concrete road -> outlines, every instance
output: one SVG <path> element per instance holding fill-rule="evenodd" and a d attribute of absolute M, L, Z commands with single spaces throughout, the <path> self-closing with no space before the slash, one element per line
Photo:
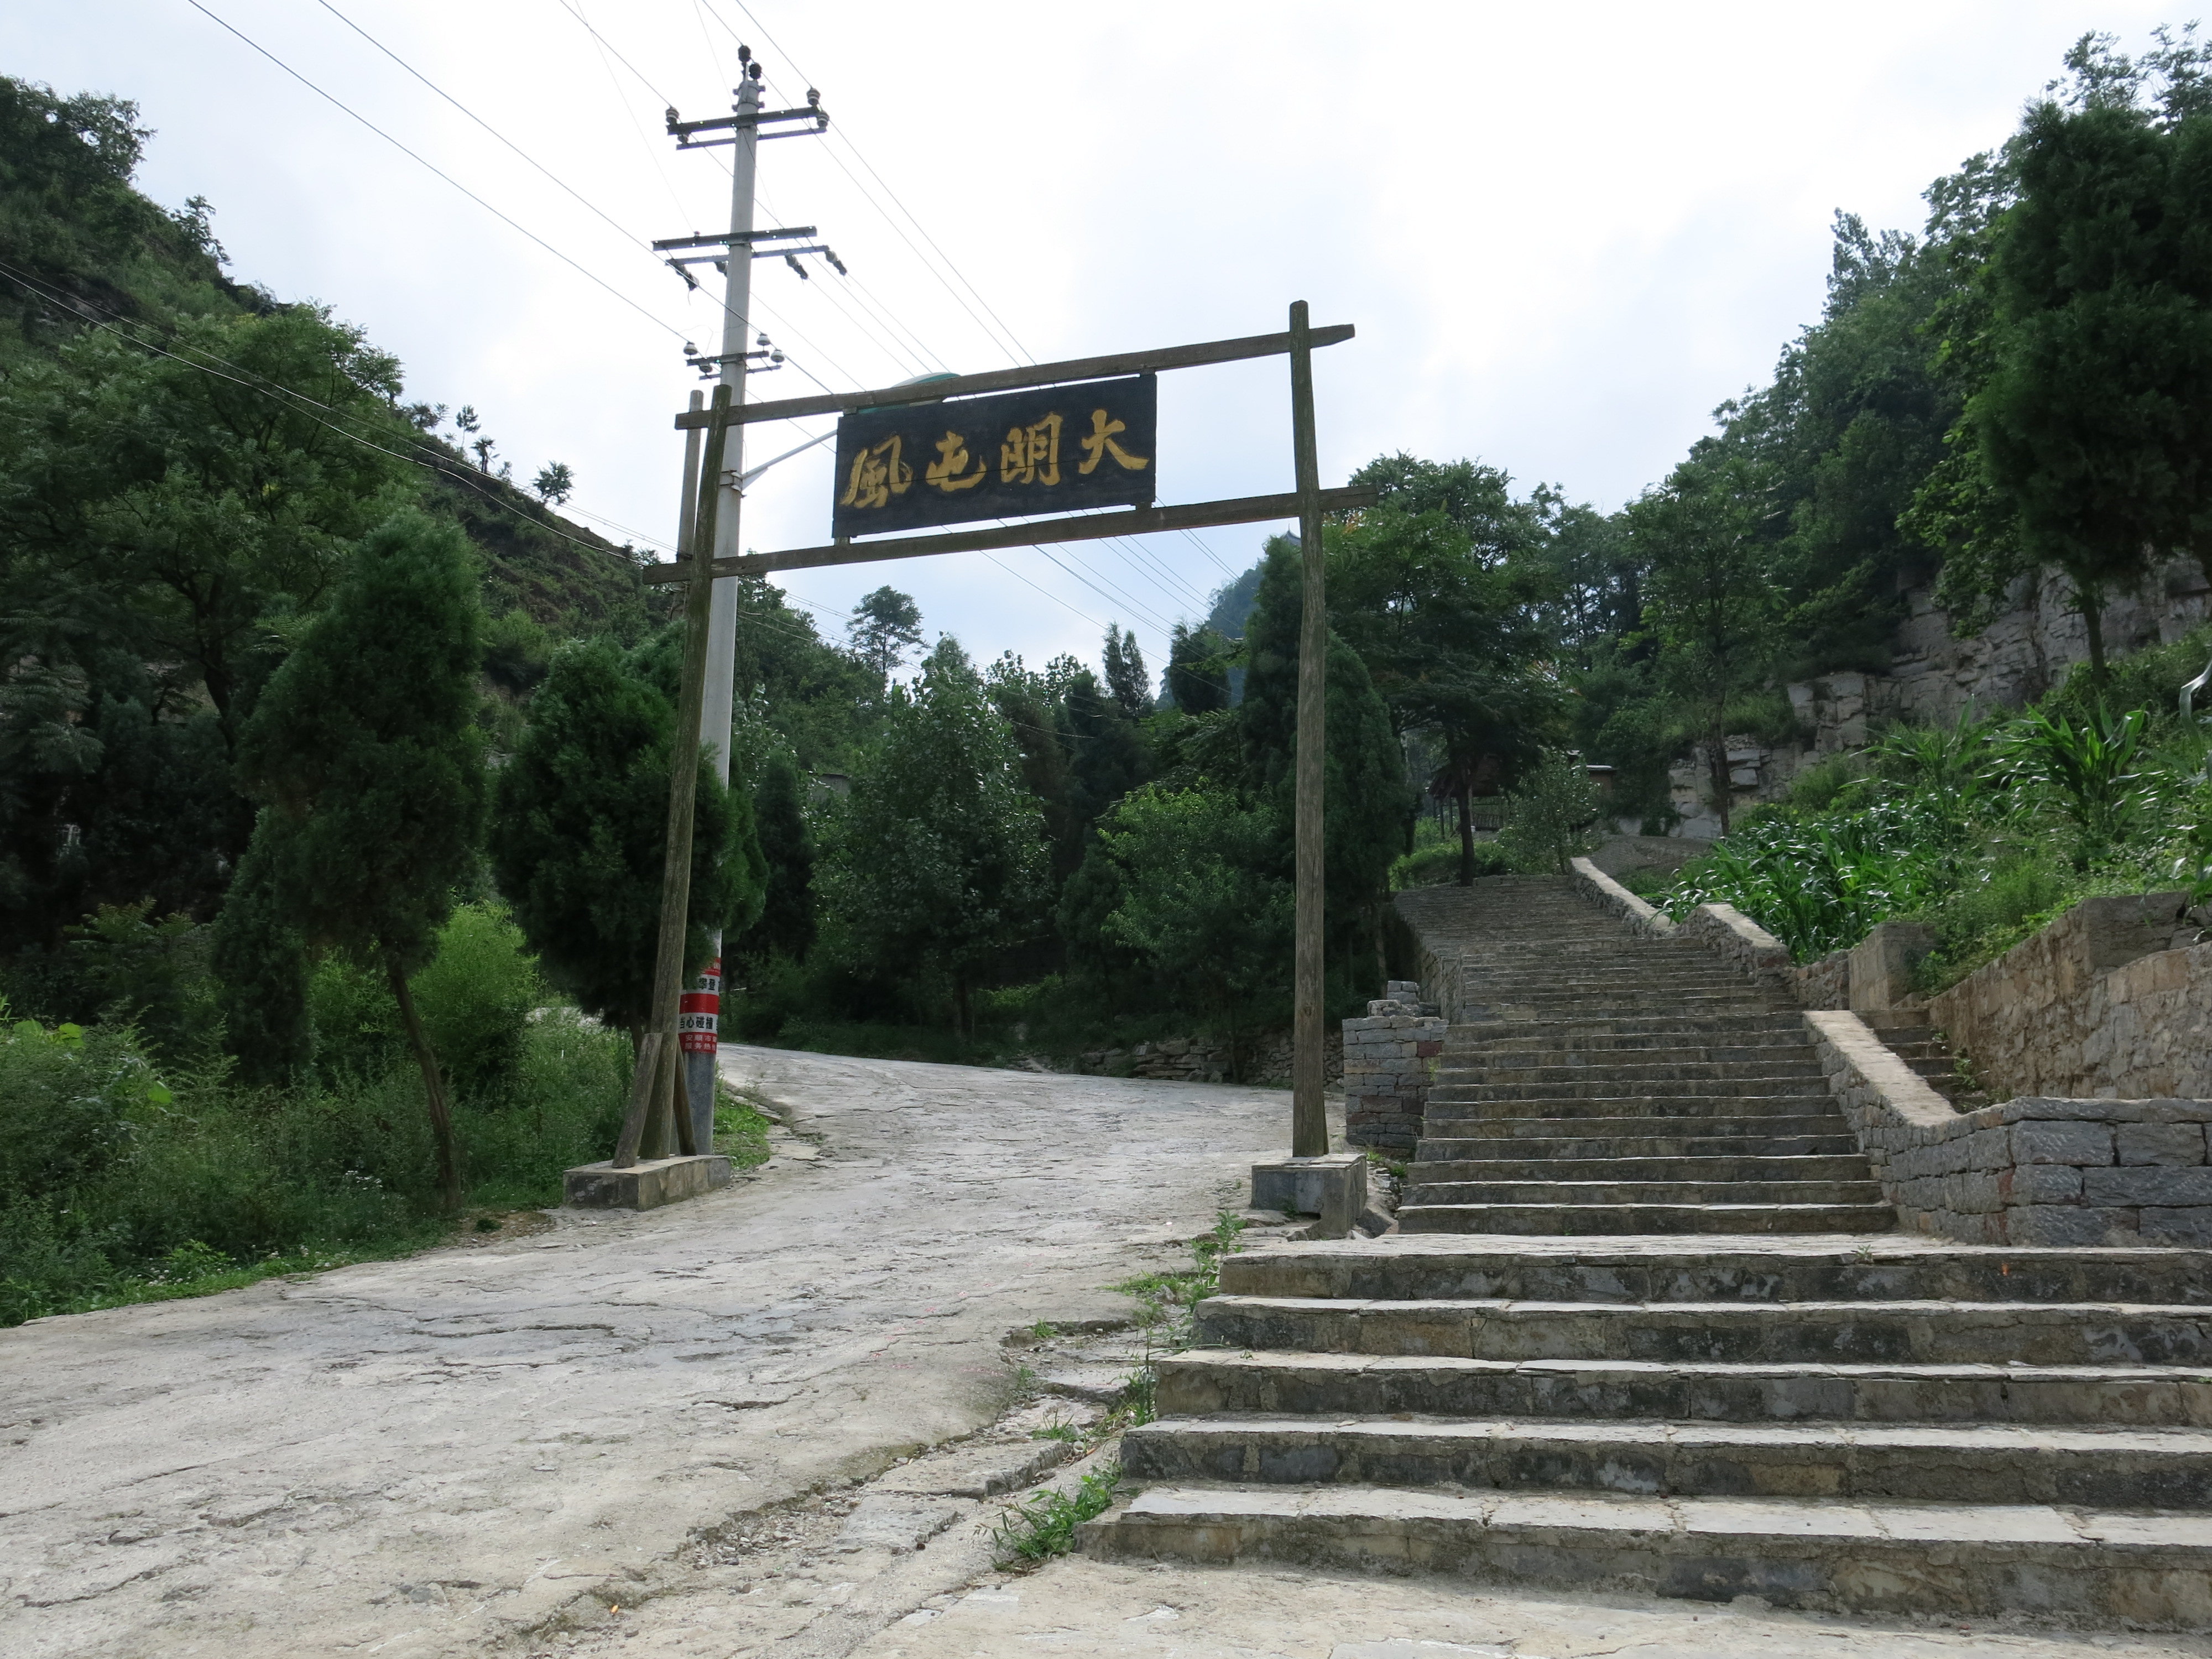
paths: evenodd
<path fill-rule="evenodd" d="M 725 1071 L 786 1107 L 793 1131 L 769 1166 L 727 1191 L 658 1212 L 560 1213 L 537 1236 L 264 1285 L 215 1297 L 35 1322 L 0 1334 L 0 1648 L 12 1659 L 65 1656 L 440 1655 L 534 1650 L 587 1609 L 677 1592 L 747 1516 L 888 1468 L 897 1456 L 982 1429 L 1007 1408 L 1013 1369 L 1001 1338 L 1015 1325 L 1127 1316 L 1130 1304 L 1103 1287 L 1171 1258 L 1240 1192 L 1249 1162 L 1287 1143 L 1287 1092 L 1021 1073 L 724 1048 Z"/>

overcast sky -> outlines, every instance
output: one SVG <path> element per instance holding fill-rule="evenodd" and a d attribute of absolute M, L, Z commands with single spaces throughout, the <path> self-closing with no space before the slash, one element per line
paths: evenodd
<path fill-rule="evenodd" d="M 894 5 L 861 0 L 0 0 L 0 67 L 15 76 L 135 99 L 155 133 L 139 182 L 164 204 L 208 197 L 235 277 L 329 307 L 404 361 L 411 398 L 474 407 L 521 479 L 554 459 L 574 470 L 577 508 L 608 534 L 649 546 L 672 539 L 682 448 L 669 422 L 693 386 L 681 343 L 715 349 L 720 293 L 690 295 L 643 243 L 727 225 L 726 152 L 675 153 L 661 113 L 726 114 L 741 40 L 764 60 L 774 103 L 821 89 L 832 133 L 762 146 L 762 224 L 817 224 L 852 272 L 801 283 L 778 262 L 757 267 L 755 315 L 793 361 L 752 396 L 883 385 L 940 367 L 962 371 L 1279 330 L 1291 299 L 1359 334 L 1316 359 L 1323 482 L 1385 452 L 1478 459 L 1609 510 L 1659 477 L 1820 308 L 1835 210 L 1917 230 L 1929 179 L 2001 140 L 2081 32 L 2111 30 L 2131 47 L 2177 12 L 2136 3 L 1366 4 Z M 857 596 L 888 579 L 978 656 L 1096 654 L 1106 622 L 1133 627 L 1157 668 L 1168 628 L 1252 558 L 1268 526 L 1119 546 L 1094 543 L 805 573 L 787 585 L 834 635 Z M 1291 487 L 1286 369 L 1275 359 L 1162 377 L 1159 499 L 1193 501 Z M 832 491 L 826 447 L 770 471 L 748 497 L 745 542 L 757 550 L 825 541 Z M 238 38 L 241 34 L 512 219 L 512 227 Z M 752 428 L 751 462 L 825 426 Z"/>

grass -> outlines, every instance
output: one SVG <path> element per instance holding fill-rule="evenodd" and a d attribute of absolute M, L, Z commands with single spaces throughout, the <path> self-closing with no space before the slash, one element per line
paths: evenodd
<path fill-rule="evenodd" d="M 1120 1464 L 1109 1462 L 1083 1475 L 1072 1491 L 1042 1491 L 1006 1513 L 992 1532 L 997 1564 L 1002 1567 L 1019 1563 L 1038 1564 L 1073 1549 L 1076 1528 L 1101 1514 L 1112 1504 L 1121 1478 Z"/>
<path fill-rule="evenodd" d="M 769 1133 L 773 1119 L 763 1110 L 754 1097 L 721 1079 L 719 1083 L 714 1121 L 714 1151 L 731 1158 L 735 1168 L 751 1169 L 767 1162 L 770 1155 Z"/>

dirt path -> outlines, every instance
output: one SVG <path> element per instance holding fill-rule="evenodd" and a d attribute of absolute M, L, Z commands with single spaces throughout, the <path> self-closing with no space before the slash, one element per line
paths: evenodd
<path fill-rule="evenodd" d="M 710 1198 L 647 1215 L 562 1213 L 539 1235 L 179 1302 L 36 1322 L 0 1334 L 0 1618 L 10 1656 L 360 1654 L 421 1656 L 527 1650 L 581 1608 L 692 1595 L 714 1539 L 742 1535 L 745 1516 L 886 1469 L 897 1456 L 985 1428 L 1005 1411 L 1013 1370 L 1001 1339 L 1015 1325 L 1126 1317 L 1130 1304 L 1102 1287 L 1170 1258 L 1240 1191 L 1246 1165 L 1286 1139 L 1287 1093 L 855 1060 L 730 1048 L 724 1068 L 786 1108 L 796 1136 L 763 1171 Z M 844 1580 L 792 1592 L 775 1632 L 786 1636 L 855 1595 Z M 839 1653 L 907 1609 L 887 1583 L 867 1613 L 819 1646 Z"/>

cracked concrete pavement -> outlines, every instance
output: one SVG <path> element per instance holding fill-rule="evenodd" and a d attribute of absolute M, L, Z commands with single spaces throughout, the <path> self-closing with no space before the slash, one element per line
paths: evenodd
<path fill-rule="evenodd" d="M 898 1457 L 986 1428 L 1008 1407 L 1012 1382 L 1005 1334 L 1030 1322 L 1126 1319 L 1131 1305 L 1104 1286 L 1171 1260 L 1241 1193 L 1249 1164 L 1287 1141 L 1287 1092 L 861 1060 L 726 1047 L 725 1073 L 778 1105 L 801 1140 L 728 1190 L 656 1212 L 556 1212 L 550 1231 L 185 1300 L 40 1321 L 0 1334 L 0 1625 L 10 1658 L 367 1652 L 412 1656 L 525 1650 L 584 1614 L 698 1589 L 701 1544 L 754 1513 L 884 1471 Z M 869 1634 L 846 1619 L 839 1653 Z M 879 1595 L 882 1622 L 907 1610 Z"/>

